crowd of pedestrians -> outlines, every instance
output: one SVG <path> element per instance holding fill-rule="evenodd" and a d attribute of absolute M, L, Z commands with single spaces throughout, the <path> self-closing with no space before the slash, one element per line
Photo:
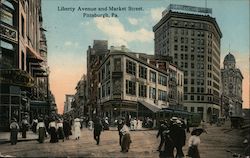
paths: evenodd
<path fill-rule="evenodd" d="M 159 155 L 160 158 L 183 158 L 186 156 L 194 158 L 200 158 L 199 149 L 198 151 L 198 146 L 200 143 L 200 137 L 199 137 L 201 133 L 206 132 L 205 129 L 201 128 L 194 128 L 188 141 L 188 153 L 184 155 L 183 148 L 186 144 L 186 133 L 190 132 L 188 119 L 186 122 L 184 119 L 173 117 L 169 120 L 160 121 L 160 124 L 158 132 L 156 136 L 158 139 L 159 135 L 161 140 L 158 147 Z M 174 156 L 174 150 L 176 150 L 176 154 Z"/>
<path fill-rule="evenodd" d="M 45 119 L 39 116 L 38 119 L 33 119 L 31 126 L 29 124 L 26 117 L 22 119 L 20 127 L 15 118 L 12 121 L 10 125 L 11 134 L 10 135 L 11 144 L 14 145 L 17 143 L 17 137 L 19 130 L 21 130 L 23 138 L 26 138 L 26 133 L 30 128 L 33 132 L 38 134 L 38 139 L 37 139 L 39 143 L 44 143 L 45 138 L 49 135 L 50 139 L 49 143 L 56 143 L 60 141 L 65 142 L 63 141 L 68 140 L 71 135 L 75 140 L 79 140 L 81 136 L 81 129 L 83 125 L 82 123 L 84 120 L 78 118 L 74 118 L 58 117 L 55 116 L 48 119 Z M 159 155 L 160 158 L 183 158 L 185 154 L 184 153 L 182 148 L 186 145 L 186 133 L 190 132 L 188 120 L 186 121 L 177 117 L 173 117 L 169 120 L 163 120 L 158 123 L 160 123 L 158 132 L 156 136 L 158 139 L 160 136 L 160 143 L 158 147 Z M 138 127 L 138 120 L 134 118 L 128 121 L 128 120 L 122 118 L 117 121 L 117 126 L 119 138 L 119 144 L 121 148 L 121 152 L 128 152 L 132 141 L 130 135 L 130 130 L 136 130 Z M 85 121 L 86 127 L 90 130 L 93 130 L 93 136 L 97 146 L 100 144 L 100 137 L 103 130 L 109 130 L 109 122 L 107 117 L 103 119 L 99 117 L 94 117 L 92 122 L 92 120 Z M 196 129 L 191 132 L 191 136 L 188 141 L 188 145 L 189 149 L 187 155 L 193 158 L 199 158 L 199 154 L 198 145 L 200 144 L 200 140 L 199 136 L 202 132 L 206 132 L 204 123 L 201 129 Z M 176 150 L 176 154 L 174 155 L 174 150 Z"/>

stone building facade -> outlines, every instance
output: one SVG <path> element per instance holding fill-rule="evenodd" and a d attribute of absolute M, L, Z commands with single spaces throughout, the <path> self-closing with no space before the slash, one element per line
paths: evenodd
<path fill-rule="evenodd" d="M 133 52 L 122 46 L 120 47 L 111 47 L 109 52 L 102 60 L 98 69 L 99 75 L 98 96 L 99 94 L 98 104 L 100 104 L 102 115 L 113 119 L 120 117 L 128 117 L 126 116 L 136 117 L 141 119 L 144 117 L 154 117 L 154 113 L 163 108 L 168 108 L 183 109 L 182 105 L 183 99 L 183 89 L 184 81 L 183 72 L 172 64 L 169 64 L 169 62 L 158 59 L 151 55 L 145 55 L 147 54 Z"/>
<path fill-rule="evenodd" d="M 0 35 L 1 40 L 0 44 L 1 46 L 0 57 L 1 65 L 0 69 L 1 73 L 0 84 L 1 89 L 0 94 L 1 98 L 0 105 L 0 121 L 1 119 L 0 128 L 8 127 L 10 121 L 14 116 L 19 122 L 24 115 L 27 115 L 31 119 L 41 114 L 48 115 L 52 110 L 56 110 L 53 96 L 50 91 L 48 79 L 49 73 L 47 62 L 47 45 L 46 41 L 45 30 L 43 27 L 43 22 L 41 6 L 41 0 L 34 1 L 32 0 L 1 0 L 1 15 L 0 13 L 1 21 L 0 26 L 1 30 Z"/>
<path fill-rule="evenodd" d="M 184 72 L 184 107 L 190 112 L 196 112 L 201 114 L 202 118 L 206 121 L 210 121 L 214 115 L 219 116 L 220 106 L 220 89 L 221 91 L 220 82 L 220 49 L 222 34 L 218 25 L 216 19 L 207 14 L 185 13 L 169 9 L 164 11 L 161 19 L 153 28 L 155 39 L 155 55 L 170 56 L 174 64 L 179 66 Z M 200 11 L 203 8 L 193 7 Z"/>
<path fill-rule="evenodd" d="M 241 72 L 236 66 L 236 62 L 235 58 L 233 54 L 230 53 L 226 55 L 223 62 L 224 67 L 221 70 L 222 85 L 223 107 L 222 106 L 224 116 L 241 116 L 242 114 L 242 102 L 243 104 L 242 95 L 242 84 L 243 76 Z M 223 99 L 227 97 L 229 99 Z"/>

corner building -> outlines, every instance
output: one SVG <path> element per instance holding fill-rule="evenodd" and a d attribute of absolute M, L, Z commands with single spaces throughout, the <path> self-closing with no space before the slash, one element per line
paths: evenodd
<path fill-rule="evenodd" d="M 153 28 L 155 45 L 155 55 L 168 56 L 172 57 L 172 62 L 180 67 L 184 72 L 184 99 L 183 103 L 185 109 L 191 112 L 196 112 L 201 114 L 202 118 L 206 121 L 210 121 L 215 116 L 219 117 L 220 107 L 220 45 L 220 41 L 222 37 L 222 34 L 215 18 L 211 17 L 208 13 L 212 13 L 212 10 L 208 8 L 201 8 L 188 6 L 190 8 L 196 8 L 193 10 L 211 10 L 205 13 L 197 12 L 190 13 L 190 11 L 182 12 L 184 10 L 176 11 L 176 8 L 181 9 L 182 5 L 173 5 L 179 7 L 172 9 L 170 4 L 169 8 L 163 11 L 162 18 Z M 187 7 L 183 7 L 186 11 Z"/>

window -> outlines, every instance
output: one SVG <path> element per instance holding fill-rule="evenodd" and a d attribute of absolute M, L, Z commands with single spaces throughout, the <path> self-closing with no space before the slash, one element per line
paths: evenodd
<path fill-rule="evenodd" d="M 162 90 L 158 90 L 158 100 L 166 101 L 167 96 L 167 92 Z"/>
<path fill-rule="evenodd" d="M 188 100 L 188 99 L 187 95 L 184 95 L 184 100 Z"/>
<path fill-rule="evenodd" d="M 150 71 L 150 81 L 152 82 L 156 82 L 156 72 L 152 71 Z"/>
<path fill-rule="evenodd" d="M 101 80 L 104 80 L 105 78 L 105 68 L 102 68 L 101 73 Z"/>
<path fill-rule="evenodd" d="M 194 87 L 191 87 L 191 93 L 194 93 Z"/>
<path fill-rule="evenodd" d="M 126 94 L 135 95 L 136 95 L 136 83 L 132 81 L 126 80 Z"/>
<path fill-rule="evenodd" d="M 24 70 L 25 68 L 25 55 L 23 51 L 22 50 L 21 57 L 21 69 Z"/>
<path fill-rule="evenodd" d="M 0 17 L 1 21 L 12 26 L 14 25 L 14 11 L 15 9 L 12 3 L 6 0 L 3 1 L 1 0 L 1 4 L 2 3 L 4 7 L 2 8 L 1 6 Z"/>
<path fill-rule="evenodd" d="M 156 89 L 152 87 L 150 87 L 149 97 L 153 99 L 156 99 Z"/>
<path fill-rule="evenodd" d="M 139 68 L 139 77 L 146 79 L 147 79 L 147 68 L 144 67 L 140 65 Z"/>
<path fill-rule="evenodd" d="M 107 79 L 110 75 L 110 63 L 109 61 L 106 65 L 106 77 Z"/>
<path fill-rule="evenodd" d="M 191 112 L 194 112 L 194 107 L 191 107 Z"/>
<path fill-rule="evenodd" d="M 194 96 L 192 94 L 190 98 L 192 100 L 194 100 Z"/>
<path fill-rule="evenodd" d="M 159 75 L 158 78 L 158 83 L 165 86 L 167 85 L 167 77 L 162 75 Z"/>
<path fill-rule="evenodd" d="M 24 32 L 25 28 L 24 27 L 24 18 L 25 17 L 21 16 L 21 34 L 23 38 L 25 34 Z"/>
<path fill-rule="evenodd" d="M 142 97 L 147 97 L 147 85 L 141 85 L 140 83 L 139 88 L 139 96 Z"/>
<path fill-rule="evenodd" d="M 178 51 L 178 45 L 174 45 L 174 50 Z"/>
<path fill-rule="evenodd" d="M 103 85 L 102 88 L 102 97 L 105 97 L 105 85 Z"/>
<path fill-rule="evenodd" d="M 107 95 L 110 95 L 110 81 L 108 81 L 106 86 L 107 88 Z"/>
<path fill-rule="evenodd" d="M 187 93 L 188 91 L 188 87 L 184 87 L 184 92 Z"/>
<path fill-rule="evenodd" d="M 133 75 L 136 75 L 136 64 L 134 62 L 127 60 L 126 61 L 126 72 Z"/>

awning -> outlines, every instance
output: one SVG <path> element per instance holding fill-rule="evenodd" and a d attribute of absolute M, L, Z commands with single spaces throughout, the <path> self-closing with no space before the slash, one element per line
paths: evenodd
<path fill-rule="evenodd" d="M 45 107 L 50 105 L 47 103 L 49 102 L 45 101 L 32 100 L 30 101 L 30 105 L 31 107 L 35 107 L 40 106 L 38 107 L 42 106 Z"/>
<path fill-rule="evenodd" d="M 161 108 L 157 107 L 158 106 L 154 104 L 154 105 L 146 102 L 144 101 L 139 101 L 139 103 L 140 103 L 150 110 L 155 113 L 161 110 Z"/>
<path fill-rule="evenodd" d="M 43 59 L 40 55 L 39 53 L 38 53 L 32 48 L 27 45 L 26 46 L 28 54 L 29 52 L 30 57 L 28 58 L 33 58 L 37 60 L 43 61 Z"/>

